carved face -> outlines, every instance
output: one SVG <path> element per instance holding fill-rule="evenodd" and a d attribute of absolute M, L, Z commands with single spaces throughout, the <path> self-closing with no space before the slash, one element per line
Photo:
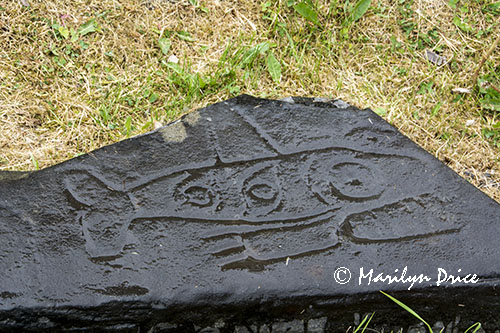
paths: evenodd
<path fill-rule="evenodd" d="M 252 223 L 280 220 L 295 219 L 299 217 L 310 217 L 340 208 L 345 205 L 376 199 L 382 192 L 380 174 L 371 167 L 372 161 L 362 159 L 347 151 L 329 151 L 314 153 L 299 153 L 278 158 L 218 165 L 213 167 L 182 171 L 159 179 L 131 192 L 138 216 L 171 216 L 218 221 L 241 220 Z"/>

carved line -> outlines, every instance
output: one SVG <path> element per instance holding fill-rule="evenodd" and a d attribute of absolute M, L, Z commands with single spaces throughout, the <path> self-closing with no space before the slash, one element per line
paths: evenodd
<path fill-rule="evenodd" d="M 226 257 L 235 254 L 243 252 L 247 249 L 246 248 L 242 243 L 241 245 L 230 247 L 224 248 L 210 254 L 216 257 Z"/>
<path fill-rule="evenodd" d="M 262 270 L 268 265 L 274 264 L 280 262 L 286 262 L 287 259 L 297 259 L 305 257 L 323 253 L 340 247 L 341 243 L 336 243 L 336 244 L 325 247 L 297 253 L 284 256 L 265 259 L 260 259 L 250 255 L 246 256 L 242 259 L 231 261 L 220 266 L 222 271 L 232 269 L 248 269 L 252 271 L 258 270 Z"/>
<path fill-rule="evenodd" d="M 148 176 L 144 176 L 144 177 L 136 181 L 130 183 L 126 188 L 127 192 L 139 190 L 165 178 L 166 178 L 178 173 L 182 173 L 188 171 L 200 171 L 208 168 L 212 168 L 217 167 L 217 156 L 212 163 L 203 165 L 199 165 L 199 162 L 197 166 L 190 167 L 180 166 L 171 168 L 166 171 L 160 171 Z"/>
<path fill-rule="evenodd" d="M 424 239 L 448 234 L 459 233 L 462 228 L 450 228 L 438 231 L 413 235 L 382 239 L 372 239 L 355 236 L 349 219 L 354 216 L 364 214 L 371 213 L 378 210 L 395 205 L 401 204 L 412 201 L 424 208 L 424 204 L 420 202 L 428 197 L 432 197 L 432 193 L 423 193 L 416 196 L 409 197 L 388 203 L 384 204 L 384 205 L 348 215 L 344 220 L 341 225 L 338 232 L 340 237 L 344 236 L 347 239 L 356 244 L 371 244 L 392 243 L 402 241 L 406 241 Z"/>
<path fill-rule="evenodd" d="M 380 239 L 373 239 L 357 237 L 353 235 L 352 228 L 347 222 L 342 224 L 340 229 L 339 234 L 350 240 L 352 242 L 356 244 L 373 244 L 394 243 L 404 241 L 416 240 L 420 240 L 439 236 L 444 235 L 458 233 L 461 231 L 461 228 L 452 228 L 434 232 L 414 235 L 404 236 L 396 238 Z"/>
<path fill-rule="evenodd" d="M 316 226 L 324 224 L 328 222 L 334 216 L 334 212 L 341 208 L 337 208 L 312 218 L 304 219 L 304 221 L 299 221 L 292 225 L 287 224 L 283 223 L 279 224 L 277 223 L 270 226 L 262 227 L 254 226 L 250 227 L 251 230 L 235 231 L 213 234 L 215 235 L 210 235 L 200 238 L 203 240 L 217 240 L 228 237 L 235 236 L 251 236 L 271 231 L 298 230 Z"/>
<path fill-rule="evenodd" d="M 172 175 L 187 171 L 199 171 L 216 167 L 230 167 L 239 165 L 250 162 L 257 162 L 274 161 L 296 156 L 303 154 L 308 154 L 328 152 L 333 151 L 364 155 L 364 157 L 356 157 L 360 159 L 371 158 L 391 158 L 417 160 L 416 158 L 408 155 L 398 154 L 391 154 L 367 152 L 345 147 L 326 147 L 314 149 L 306 149 L 298 152 L 286 153 L 281 153 L 277 156 L 265 157 L 247 160 L 240 160 L 227 163 L 220 161 L 221 164 L 216 163 L 220 158 L 216 158 L 213 163 L 197 166 L 189 167 L 183 166 L 176 168 L 172 168 L 167 171 L 162 171 L 130 183 L 128 186 L 122 185 L 123 189 L 119 190 L 117 184 L 109 181 L 98 173 L 93 166 L 85 166 L 85 169 L 78 169 L 68 170 L 69 174 L 79 172 L 85 173 L 94 178 L 111 190 L 119 192 L 129 192 L 138 190 Z"/>
<path fill-rule="evenodd" d="M 358 155 L 365 155 L 362 157 L 355 157 L 359 159 L 374 158 L 390 158 L 403 159 L 418 160 L 414 157 L 400 154 L 390 154 L 366 152 L 344 147 L 325 147 L 327 148 L 309 149 L 303 150 L 299 152 L 285 153 L 281 153 L 277 156 L 259 158 L 247 160 L 242 160 L 225 163 L 220 160 L 221 164 L 215 163 L 208 165 L 199 166 L 190 168 L 185 168 L 187 167 L 166 171 L 168 172 L 160 172 L 148 177 L 144 180 L 140 180 L 133 182 L 128 186 L 126 187 L 125 191 L 135 191 L 143 188 L 155 182 L 181 172 L 202 171 L 206 169 L 221 167 L 229 167 L 238 166 L 245 163 L 253 162 L 257 163 L 261 162 L 281 160 L 287 158 L 297 156 L 304 154 L 322 153 L 331 151 L 346 152 Z"/>
<path fill-rule="evenodd" d="M 217 157 L 216 165 L 222 165 L 231 163 L 239 161 L 237 160 L 235 161 L 231 160 L 227 160 L 222 157 L 221 150 L 222 150 L 219 141 L 219 137 L 212 127 L 208 125 L 208 132 L 211 139 L 214 144 Z M 272 153 L 271 157 L 275 157 L 279 156 L 279 152 L 277 152 L 275 148 L 264 138 L 262 136 L 252 124 L 251 124 L 237 112 L 235 113 L 246 122 L 245 123 L 249 124 L 250 128 L 259 136 L 263 139 L 264 143 L 268 150 Z"/>
<path fill-rule="evenodd" d="M 71 175 L 74 175 L 78 173 L 84 173 L 91 177 L 95 178 L 99 183 L 103 185 L 104 188 L 106 188 L 111 191 L 119 192 L 123 193 L 128 191 L 126 189 L 120 190 L 118 188 L 115 183 L 109 182 L 105 177 L 101 176 L 91 167 L 87 167 L 84 169 L 77 169 L 69 170 L 67 173 Z M 68 180 L 67 177 L 64 181 L 65 187 L 69 190 Z M 74 197 L 73 193 L 70 194 Z M 78 201 L 75 197 L 74 199 Z"/>
<path fill-rule="evenodd" d="M 334 185 L 330 184 L 330 188 L 332 189 L 332 193 L 338 198 L 344 201 L 357 202 L 362 202 L 377 199 L 381 197 L 381 196 L 384 192 L 383 190 L 378 194 L 373 195 L 364 197 L 358 197 L 346 195 L 341 193 L 341 191 L 337 189 Z M 319 197 L 322 194 L 318 193 Z M 327 201 L 322 200 L 325 202 Z"/>
<path fill-rule="evenodd" d="M 194 217 L 183 215 L 152 215 L 148 216 L 144 215 L 132 218 L 132 222 L 131 225 L 138 221 L 144 220 L 157 221 L 165 220 L 169 219 L 174 220 L 189 220 L 193 222 L 206 223 L 204 222 L 216 223 L 222 225 L 232 226 L 237 225 L 256 225 L 285 223 L 289 224 L 320 217 L 325 214 L 332 213 L 340 208 L 333 208 L 331 209 L 325 210 L 313 215 L 304 215 L 293 218 L 270 219 L 260 218 L 243 218 L 219 217 L 216 219 L 212 218 Z"/>
<path fill-rule="evenodd" d="M 274 203 L 271 207 L 267 207 L 265 214 L 268 214 L 278 209 L 281 204 L 282 198 L 282 189 L 279 185 L 279 180 L 277 176 L 276 177 L 275 163 L 258 163 L 258 164 L 244 170 L 242 175 L 244 175 L 242 185 L 240 192 L 245 193 L 245 200 L 247 205 L 247 209 L 250 209 L 250 203 L 248 197 L 252 195 L 249 191 L 251 187 L 250 185 L 259 174 L 264 173 L 268 170 L 272 170 L 271 178 L 274 178 L 276 183 L 277 189 L 278 192 L 276 197 L 273 201 Z M 266 166 L 261 166 L 263 164 Z"/>
<path fill-rule="evenodd" d="M 281 229 L 305 228 L 320 224 L 333 216 L 333 212 L 338 209 L 334 209 L 318 214 L 292 219 L 287 218 L 275 220 L 261 219 L 240 219 L 236 220 L 232 218 L 218 219 L 217 222 L 226 225 L 243 224 L 258 225 L 274 223 L 274 226 L 260 227 L 253 230 L 236 233 L 238 235 L 248 236 L 253 234 L 271 231 Z M 348 222 L 344 222 L 341 227 L 341 233 L 354 243 L 380 243 L 418 239 L 459 232 L 461 229 L 449 229 L 432 233 L 407 236 L 393 239 L 381 240 L 375 240 L 360 238 L 350 234 L 346 228 Z M 276 262 L 286 260 L 286 258 L 296 258 L 306 255 L 311 255 L 318 251 L 326 251 L 340 245 L 340 243 L 323 249 L 298 253 L 290 256 L 267 259 L 260 259 L 249 256 L 245 259 L 232 262 L 223 265 L 222 269 L 231 269 L 252 261 L 254 265 L 267 265 Z M 128 228 L 136 221 L 144 219 L 152 220 L 159 219 L 187 219 L 200 222 L 213 222 L 213 219 L 193 218 L 186 216 L 141 216 L 130 219 Z M 115 186 L 90 170 L 81 170 L 80 172 L 84 173 L 91 177 L 95 178 L 102 186 L 107 188 L 112 191 L 123 193 L 126 191 L 116 190 Z M 289 154 L 284 154 L 284 156 L 290 156 L 302 154 L 306 152 L 313 152 L 346 150 L 350 152 L 357 152 L 356 150 L 341 148 L 324 148 L 322 149 L 312 150 Z M 358 152 L 364 155 L 381 157 L 412 158 L 402 155 L 370 153 Z M 87 207 L 89 206 L 79 200 L 72 191 L 68 183 L 68 179 L 64 179 L 67 191 L 75 201 Z M 225 237 L 235 235 L 235 232 L 210 236 L 204 239 Z M 256 159 L 251 161 L 276 161 L 274 157 Z M 302 221 L 322 217 L 322 219 L 309 223 L 300 224 Z M 278 225 L 278 223 L 295 223 L 295 225 L 287 226 Z M 229 163 L 229 165 L 239 164 L 247 161 Z M 197 170 L 207 169 L 205 167 L 191 169 Z M 161 177 L 149 181 L 153 182 Z M 403 199 L 396 202 L 400 202 L 407 199 Z M 131 193 L 127 193 L 130 197 Z M 331 214 L 325 217 L 326 214 Z"/>
<path fill-rule="evenodd" d="M 240 107 L 236 105 L 235 108 L 230 108 L 231 111 L 235 111 L 247 124 L 251 126 L 264 141 L 267 145 L 271 147 L 274 151 L 275 152 L 279 154 L 283 154 L 283 153 L 280 148 L 279 143 L 277 142 L 269 135 L 252 119 L 246 115 L 241 112 Z"/>

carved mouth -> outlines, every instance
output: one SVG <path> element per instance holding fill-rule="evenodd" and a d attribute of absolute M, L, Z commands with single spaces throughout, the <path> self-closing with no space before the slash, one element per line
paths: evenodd
<path fill-rule="evenodd" d="M 336 233 L 338 223 L 331 223 L 339 208 L 336 208 L 312 215 L 290 218 L 284 218 L 271 220 L 233 219 L 222 220 L 200 219 L 193 219 L 183 216 L 141 217 L 133 220 L 129 228 L 132 233 L 139 232 L 140 227 L 145 221 L 163 224 L 169 223 L 184 222 L 200 223 L 214 225 L 209 232 L 200 235 L 200 241 L 211 255 L 216 258 L 222 270 L 235 269 L 244 269 L 252 271 L 259 271 L 272 264 L 326 252 L 340 246 Z"/>
<path fill-rule="evenodd" d="M 461 227 L 457 227 L 457 216 L 451 216 L 443 215 L 444 208 L 447 204 L 431 194 L 424 194 L 417 196 L 404 199 L 376 208 L 369 210 L 351 214 L 346 217 L 340 228 L 341 237 L 353 243 L 360 244 L 369 244 L 399 242 L 418 240 L 422 240 L 433 237 L 443 235 L 457 233 L 461 231 Z"/>

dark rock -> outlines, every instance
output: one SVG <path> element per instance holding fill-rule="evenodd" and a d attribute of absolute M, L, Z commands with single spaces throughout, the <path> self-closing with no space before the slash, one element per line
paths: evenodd
<path fill-rule="evenodd" d="M 312 319 L 308 320 L 307 325 L 307 332 L 310 333 L 323 333 L 325 329 L 328 318 L 326 317 L 321 317 L 323 318 Z"/>
<path fill-rule="evenodd" d="M 236 326 L 234 332 L 235 333 L 250 333 L 253 331 L 250 331 L 247 327 L 243 326 Z"/>
<path fill-rule="evenodd" d="M 449 322 L 447 326 L 446 327 L 445 331 L 443 332 L 448 333 L 452 333 L 452 326 L 453 328 L 452 322 Z"/>
<path fill-rule="evenodd" d="M 298 332 L 296 333 L 303 332 L 304 332 L 304 322 L 301 320 L 292 320 L 294 321 L 284 322 L 278 322 L 273 324 L 272 327 L 272 332 L 275 333 Z"/>
<path fill-rule="evenodd" d="M 433 332 L 440 333 L 438 332 L 443 332 L 445 328 L 445 326 L 443 322 L 439 321 L 438 321 L 433 325 L 432 330 L 433 328 Z"/>
<path fill-rule="evenodd" d="M 285 327 L 289 323 L 303 328 L 324 326 L 325 331 L 344 332 L 352 325 L 354 314 L 376 312 L 369 327 L 387 323 L 407 327 L 418 321 L 378 291 L 382 289 L 410 306 L 429 322 L 449 322 L 459 315 L 460 330 L 482 320 L 487 331 L 500 327 L 498 298 L 500 206 L 397 131 L 370 110 L 361 110 L 337 101 L 294 98 L 292 103 L 243 96 L 196 111 L 157 131 L 114 144 L 47 169 L 27 174 L 0 175 L 0 242 L 4 248 L 0 260 L 0 330 L 59 330 L 184 331 L 209 330 L 227 332 Z M 479 282 L 436 285 L 439 271 L 455 275 L 477 274 Z M 392 283 L 376 281 L 377 274 L 401 278 Z M 317 318 L 327 318 L 326 322 L 311 326 Z"/>
<path fill-rule="evenodd" d="M 412 326 L 411 325 L 408 329 L 408 333 L 427 333 L 428 331 L 426 327 L 425 327 L 423 323 L 419 323 L 419 324 Z"/>
<path fill-rule="evenodd" d="M 269 333 L 271 332 L 269 326 L 267 325 L 262 325 L 259 330 L 258 333 Z"/>
<path fill-rule="evenodd" d="M 355 313 L 354 316 L 354 325 L 356 325 L 356 326 L 360 324 L 360 315 L 359 313 Z"/>

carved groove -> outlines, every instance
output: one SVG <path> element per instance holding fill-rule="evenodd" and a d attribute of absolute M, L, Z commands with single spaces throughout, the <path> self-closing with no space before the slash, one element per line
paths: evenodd
<path fill-rule="evenodd" d="M 404 199 L 369 211 L 352 214 L 346 218 L 340 229 L 340 234 L 354 243 L 364 244 L 397 242 L 421 239 L 460 232 L 461 229 L 456 227 L 456 222 L 453 216 L 448 216 L 440 214 L 448 204 L 429 194 L 423 194 L 417 197 Z"/>

